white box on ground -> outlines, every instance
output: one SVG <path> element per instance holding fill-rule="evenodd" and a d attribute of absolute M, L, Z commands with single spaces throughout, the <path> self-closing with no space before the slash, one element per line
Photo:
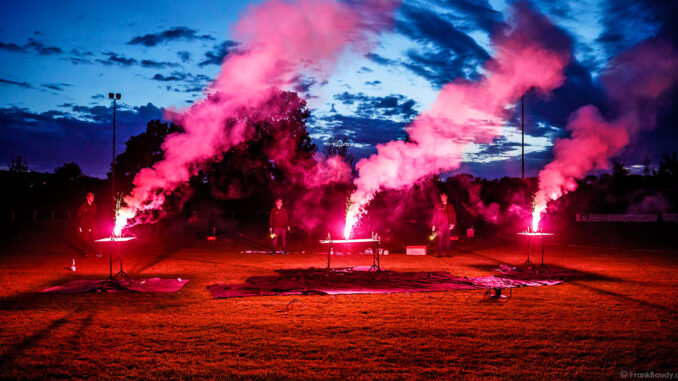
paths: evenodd
<path fill-rule="evenodd" d="M 406 246 L 406 255 L 427 255 L 427 247 L 425 246 Z"/>

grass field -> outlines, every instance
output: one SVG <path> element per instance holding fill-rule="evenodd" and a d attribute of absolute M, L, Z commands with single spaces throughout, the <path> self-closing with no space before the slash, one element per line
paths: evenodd
<path fill-rule="evenodd" d="M 125 270 L 134 278 L 190 278 L 181 292 L 169 294 L 97 293 L 83 294 L 42 294 L 39 290 L 75 279 L 103 279 L 107 274 L 107 258 L 80 258 L 54 234 L 36 233 L 9 240 L 0 257 L 0 366 L 2 378 L 116 378 L 333 379 L 455 379 L 459 378 L 520 379 L 622 378 L 623 372 L 670 372 L 678 378 L 677 282 L 678 257 L 676 252 L 636 251 L 546 245 L 546 262 L 587 274 L 557 286 L 513 289 L 513 298 L 505 303 L 484 302 L 479 291 L 406 294 L 319 296 L 290 296 L 212 299 L 206 287 L 216 283 L 242 283 L 252 275 L 271 275 L 276 268 L 324 267 L 327 258 L 319 254 L 279 256 L 240 253 L 240 248 L 226 242 L 138 243 L 129 246 Z M 383 257 L 382 266 L 392 270 L 444 270 L 456 275 L 480 276 L 502 263 L 517 265 L 525 260 L 523 242 L 497 239 L 456 244 L 453 258 L 416 257 L 395 254 Z M 350 255 L 333 257 L 333 266 L 371 265 L 371 256 Z M 66 270 L 75 256 L 77 268 L 75 273 Z"/>

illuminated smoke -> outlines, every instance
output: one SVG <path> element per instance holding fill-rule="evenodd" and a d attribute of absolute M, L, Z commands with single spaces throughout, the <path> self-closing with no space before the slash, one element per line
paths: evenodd
<path fill-rule="evenodd" d="M 571 132 L 571 137 L 557 140 L 553 146 L 554 160 L 539 173 L 539 189 L 535 197 L 535 206 L 533 214 L 533 228 L 536 228 L 548 202 L 576 189 L 577 185 L 576 180 L 583 177 L 592 170 L 608 168 L 609 159 L 629 143 L 637 133 L 654 128 L 657 110 L 661 104 L 663 94 L 675 84 L 678 77 L 678 55 L 674 47 L 669 43 L 653 39 L 644 42 L 620 54 L 611 60 L 610 65 L 601 78 L 602 84 L 612 103 L 614 117 L 606 119 L 597 108 L 591 105 L 581 107 L 571 116 L 566 128 Z"/>
<path fill-rule="evenodd" d="M 312 77 L 321 81 L 329 75 L 337 60 L 349 47 L 363 54 L 374 44 L 376 33 L 392 24 L 392 12 L 400 3 L 395 0 L 370 0 L 351 4 L 337 0 L 298 0 L 292 1 L 270 0 L 251 8 L 233 29 L 234 38 L 242 42 L 239 51 L 228 56 L 222 65 L 221 72 L 208 89 L 210 96 L 197 102 L 188 110 L 167 112 L 167 116 L 184 127 L 186 133 L 169 135 L 163 145 L 164 159 L 152 167 L 141 170 L 134 179 L 134 189 L 124 200 L 126 206 L 117 213 L 115 233 L 119 235 L 128 220 L 136 217 L 135 223 L 144 222 L 143 211 L 161 208 L 167 193 L 189 180 L 196 172 L 199 164 L 246 140 L 249 113 L 255 110 L 261 114 L 261 107 L 271 96 L 273 89 L 291 89 L 301 77 Z M 321 168 L 331 169 L 336 163 L 321 163 Z M 314 178 L 319 182 L 325 178 Z"/>
<path fill-rule="evenodd" d="M 344 233 L 346 237 L 350 236 L 353 226 L 365 212 L 365 208 L 379 190 L 409 187 L 420 179 L 429 175 L 455 169 L 460 166 L 463 151 L 471 143 L 489 143 L 500 134 L 509 106 L 523 94 L 533 87 L 544 94 L 558 87 L 565 81 L 563 71 L 570 58 L 571 43 L 568 37 L 525 3 L 518 3 L 513 5 L 509 29 L 493 35 L 494 57 L 484 65 L 485 77 L 478 82 L 457 80 L 444 86 L 429 109 L 417 117 L 407 129 L 412 142 L 394 141 L 377 146 L 377 153 L 358 162 L 356 166 L 360 176 L 353 182 L 357 188 L 351 196 Z"/>

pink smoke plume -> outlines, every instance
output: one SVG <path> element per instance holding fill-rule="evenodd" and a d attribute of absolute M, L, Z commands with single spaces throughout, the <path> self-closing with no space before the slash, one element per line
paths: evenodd
<path fill-rule="evenodd" d="M 581 107 L 571 116 L 566 128 L 571 132 L 571 137 L 557 140 L 553 146 L 554 160 L 539 173 L 539 188 L 535 198 L 532 228 L 537 231 L 541 214 L 545 211 L 548 202 L 559 198 L 577 187 L 576 179 L 580 179 L 592 170 L 608 168 L 610 158 L 621 151 L 632 139 L 636 134 L 653 128 L 656 121 L 656 112 L 661 103 L 662 95 L 678 81 L 678 54 L 674 46 L 667 42 L 652 39 L 644 42 L 618 55 L 610 61 L 610 65 L 601 78 L 603 86 L 613 105 L 616 116 L 607 121 L 595 106 L 589 105 Z"/>
<path fill-rule="evenodd" d="M 195 173 L 198 164 L 246 140 L 248 112 L 254 110 L 262 113 L 261 107 L 271 96 L 272 89 L 288 89 L 302 76 L 311 76 L 321 80 L 328 76 L 340 55 L 350 47 L 364 54 L 373 44 L 378 32 L 391 25 L 393 11 L 399 4 L 399 0 L 371 0 L 350 4 L 337 0 L 296 0 L 292 1 L 270 0 L 250 9 L 234 28 L 234 37 L 242 43 L 239 51 L 228 56 L 222 65 L 221 72 L 208 89 L 210 96 L 196 103 L 188 110 L 168 113 L 169 118 L 183 126 L 186 133 L 169 135 L 163 146 L 166 157 L 151 168 L 142 169 L 134 179 L 134 189 L 124 200 L 125 207 L 120 209 L 116 218 L 115 235 L 119 234 L 128 221 L 144 211 L 160 208 L 165 199 L 165 194 L 188 180 Z M 322 163 L 323 168 L 331 169 L 336 163 Z"/>
<path fill-rule="evenodd" d="M 394 141 L 377 146 L 377 153 L 358 162 L 356 166 L 360 176 L 353 181 L 357 188 L 350 197 L 344 235 L 350 236 L 353 226 L 365 212 L 365 208 L 380 189 L 397 189 L 410 186 L 420 179 L 429 175 L 455 169 L 460 166 L 463 152 L 469 143 L 489 143 L 500 134 L 507 107 L 523 94 L 533 88 L 545 93 L 558 87 L 566 80 L 562 72 L 570 59 L 571 44 L 568 37 L 525 3 L 515 3 L 512 8 L 510 28 L 492 36 L 495 52 L 494 56 L 484 67 L 487 74 L 481 81 L 473 83 L 459 79 L 444 86 L 429 109 L 417 117 L 407 129 L 412 142 Z"/>

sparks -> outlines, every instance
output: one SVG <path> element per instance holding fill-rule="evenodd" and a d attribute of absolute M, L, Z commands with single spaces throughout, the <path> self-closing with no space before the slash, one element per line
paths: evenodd
<path fill-rule="evenodd" d="M 120 237 L 123 229 L 127 226 L 127 221 L 135 216 L 132 211 L 126 208 L 121 208 L 116 211 L 115 225 L 113 231 L 113 235 L 116 237 Z"/>
<path fill-rule="evenodd" d="M 354 226 L 357 222 L 357 215 L 353 214 L 350 214 L 346 216 L 346 222 L 344 230 L 344 237 L 345 239 L 349 239 L 351 235 Z"/>
<path fill-rule="evenodd" d="M 532 230 L 533 232 L 537 232 L 539 229 L 539 225 L 541 217 L 541 211 L 537 210 L 534 210 L 532 214 Z"/>

